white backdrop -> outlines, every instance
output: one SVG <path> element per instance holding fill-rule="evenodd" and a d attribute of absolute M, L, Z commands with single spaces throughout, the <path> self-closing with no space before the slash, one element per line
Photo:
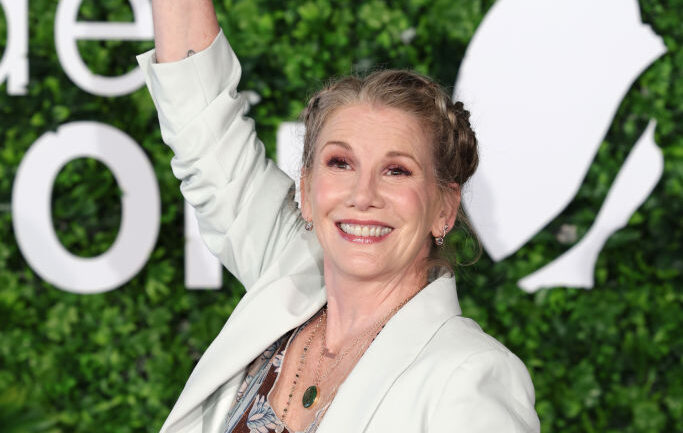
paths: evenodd
<path fill-rule="evenodd" d="M 488 12 L 470 43 L 456 82 L 455 97 L 467 104 L 480 145 L 480 167 L 464 191 L 463 202 L 488 254 L 498 262 L 518 250 L 566 207 L 578 190 L 619 105 L 630 86 L 647 67 L 666 51 L 662 40 L 641 22 L 637 0 L 499 0 Z M 13 186 L 12 218 L 19 248 L 29 264 L 42 278 L 67 291 L 78 293 L 100 293 L 123 285 L 145 265 L 158 235 L 160 208 L 158 186 L 149 162 L 135 141 L 114 127 L 94 121 L 63 124 L 56 133 L 47 133 L 36 141 L 21 162 Z M 53 183 L 59 170 L 69 161 L 85 156 L 98 159 L 111 169 L 124 194 L 122 226 L 111 249 L 98 257 L 85 259 L 74 256 L 59 244 L 51 222 L 49 202 Z M 663 164 L 662 155 L 654 140 L 655 123 L 651 122 L 631 151 L 588 233 L 570 251 L 518 282 L 527 291 L 556 286 L 591 288 L 596 257 L 609 236 L 624 225 L 660 180 Z M 55 42 L 60 63 L 71 80 L 84 91 L 101 96 L 123 96 L 143 86 L 142 73 L 136 68 L 120 77 L 104 77 L 92 73 L 80 57 L 75 43 L 80 39 L 151 40 L 153 35 L 149 0 L 130 0 L 135 19 L 132 23 L 77 23 L 77 13 L 83 0 L 60 0 L 55 21 Z M 7 45 L 0 60 L 0 82 L 7 81 L 7 92 L 18 97 L 25 94 L 30 72 L 28 61 L 28 0 L 0 0 L 8 23 Z M 202 244 L 192 210 L 186 205 L 185 283 L 188 288 L 212 289 L 221 287 L 221 265 Z M 299 172 L 303 132 L 300 123 L 282 123 L 277 134 L 277 157 L 281 168 L 296 180 Z M 57 158 L 50 148 L 60 143 L 64 143 Z M 259 96 L 249 91 L 250 104 L 258 103 Z"/>

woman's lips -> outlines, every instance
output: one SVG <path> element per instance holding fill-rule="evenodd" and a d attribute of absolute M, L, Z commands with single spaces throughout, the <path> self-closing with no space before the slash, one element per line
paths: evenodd
<path fill-rule="evenodd" d="M 371 243 L 375 243 L 384 240 L 393 230 L 393 228 L 378 222 L 359 222 L 343 221 L 336 224 L 339 231 L 342 237 L 352 242 L 368 244 Z"/>

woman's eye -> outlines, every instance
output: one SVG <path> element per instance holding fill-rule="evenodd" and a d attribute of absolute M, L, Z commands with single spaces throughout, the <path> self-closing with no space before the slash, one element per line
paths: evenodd
<path fill-rule="evenodd" d="M 349 165 L 345 158 L 333 157 L 328 160 L 327 165 L 329 167 L 337 168 L 341 169 L 345 169 L 349 168 Z"/>
<path fill-rule="evenodd" d="M 400 166 L 393 166 L 388 168 L 387 173 L 391 176 L 407 176 L 412 175 L 410 171 Z"/>

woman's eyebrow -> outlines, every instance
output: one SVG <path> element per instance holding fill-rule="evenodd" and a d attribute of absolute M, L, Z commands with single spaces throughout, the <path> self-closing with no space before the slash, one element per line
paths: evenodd
<path fill-rule="evenodd" d="M 336 140 L 332 140 L 327 142 L 322 146 L 321 150 L 325 148 L 326 146 L 331 145 L 337 145 L 342 147 L 346 149 L 347 150 L 352 151 L 352 150 L 351 146 L 347 143 L 342 141 Z"/>
<path fill-rule="evenodd" d="M 422 169 L 422 167 L 418 160 L 412 155 L 408 153 L 399 151 L 390 151 L 385 155 L 388 157 L 406 157 L 413 160 L 416 165 L 421 169 Z"/>

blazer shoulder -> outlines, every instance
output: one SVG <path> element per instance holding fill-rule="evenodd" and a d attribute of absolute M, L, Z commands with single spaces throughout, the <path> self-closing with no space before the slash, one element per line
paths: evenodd
<path fill-rule="evenodd" d="M 483 331 L 475 321 L 461 316 L 456 316 L 446 321 L 425 349 L 423 359 L 426 363 L 422 368 L 429 368 L 440 383 L 433 383 L 438 398 L 430 401 L 428 412 L 430 431 L 461 430 L 476 432 L 482 431 L 517 432 L 537 433 L 540 428 L 537 414 L 534 409 L 535 393 L 529 372 L 523 362 L 503 344 Z"/>
<path fill-rule="evenodd" d="M 484 331 L 474 320 L 458 315 L 446 320 L 426 346 L 424 355 L 437 357 L 443 361 L 439 363 L 446 363 L 451 366 L 465 362 L 470 356 L 486 352 L 492 352 L 492 355 L 515 356 L 506 346 Z"/>
<path fill-rule="evenodd" d="M 460 316 L 455 316 L 447 319 L 423 349 L 413 366 L 418 370 L 428 369 L 437 377 L 445 378 L 450 376 L 459 370 L 468 369 L 473 365 L 498 371 L 505 371 L 528 383 L 524 386 L 533 389 L 528 369 L 522 360 L 502 343 L 484 331 L 474 320 Z"/>

